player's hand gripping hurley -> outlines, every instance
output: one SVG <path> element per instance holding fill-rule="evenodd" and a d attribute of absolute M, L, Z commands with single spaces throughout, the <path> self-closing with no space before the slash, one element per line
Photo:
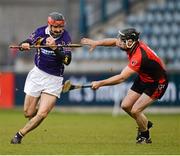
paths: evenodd
<path fill-rule="evenodd" d="M 65 93 L 70 91 L 71 90 L 77 89 L 88 88 L 92 87 L 92 85 L 90 84 L 80 85 L 76 85 L 72 84 L 70 80 L 69 80 L 65 81 L 65 82 L 63 86 L 62 92 Z"/>

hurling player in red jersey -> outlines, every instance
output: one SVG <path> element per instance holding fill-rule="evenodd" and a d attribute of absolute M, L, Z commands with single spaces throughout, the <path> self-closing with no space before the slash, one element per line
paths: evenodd
<path fill-rule="evenodd" d="M 138 126 L 137 143 L 152 143 L 150 136 L 149 131 L 153 124 L 151 121 L 149 121 L 143 112 L 145 108 L 158 99 L 160 99 L 164 94 L 168 85 L 168 81 L 165 67 L 163 63 L 153 50 L 152 50 L 143 42 L 139 40 L 139 33 L 136 29 L 132 28 L 128 28 L 118 32 L 118 38 L 113 38 L 105 39 L 96 41 L 88 38 L 83 38 L 81 41 L 82 44 L 90 46 L 90 51 L 92 51 L 98 46 L 116 46 L 127 53 L 128 58 L 129 62 L 127 66 L 124 68 L 120 74 L 113 76 L 107 79 L 92 82 L 92 89 L 97 89 L 100 87 L 110 85 L 115 85 L 123 82 L 133 74 L 138 74 L 132 86 L 129 90 L 127 94 L 124 98 L 121 104 L 122 109 L 128 113 L 136 122 Z"/>

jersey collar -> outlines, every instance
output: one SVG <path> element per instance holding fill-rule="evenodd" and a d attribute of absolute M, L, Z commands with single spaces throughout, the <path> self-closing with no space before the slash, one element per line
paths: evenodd
<path fill-rule="evenodd" d="M 135 42 L 135 44 L 131 49 L 126 52 L 130 55 L 131 55 L 135 52 L 139 45 L 139 41 L 138 40 L 136 44 Z"/>
<path fill-rule="evenodd" d="M 49 27 L 47 26 L 45 30 L 45 34 L 49 35 L 50 36 L 56 40 L 59 40 L 57 39 L 61 38 L 62 34 L 60 37 L 54 38 L 50 33 Z"/>

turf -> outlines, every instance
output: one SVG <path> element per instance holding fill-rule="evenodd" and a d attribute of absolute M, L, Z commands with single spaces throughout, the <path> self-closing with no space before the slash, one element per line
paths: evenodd
<path fill-rule="evenodd" d="M 46 120 L 35 130 L 30 133 L 25 137 L 20 145 L 14 145 L 10 144 L 10 140 L 18 129 L 22 127 L 27 121 L 23 116 L 23 113 L 19 110 L 0 110 L 0 155 L 6 154 L 7 155 L 34 155 L 32 154 L 41 155 L 78 155 L 117 155 L 122 155 L 124 154 L 129 155 L 133 154 L 140 155 L 165 155 L 180 155 L 180 114 L 156 115 L 152 115 L 148 114 L 148 117 L 154 122 L 154 126 L 151 131 L 151 135 L 153 143 L 152 144 L 138 145 L 135 144 L 136 130 L 136 125 L 132 119 L 127 115 L 121 115 L 116 117 L 112 117 L 111 114 L 82 114 L 68 113 L 52 112 Z"/>

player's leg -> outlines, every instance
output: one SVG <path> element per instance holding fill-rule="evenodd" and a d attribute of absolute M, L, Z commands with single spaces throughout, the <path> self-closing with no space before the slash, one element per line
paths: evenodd
<path fill-rule="evenodd" d="M 144 137 L 148 138 L 149 134 L 149 130 L 152 126 L 153 125 L 152 122 L 148 121 L 146 117 L 143 113 L 143 110 L 153 102 L 156 100 L 161 98 L 164 94 L 167 88 L 168 84 L 168 80 L 166 79 L 159 81 L 161 83 L 154 82 L 156 83 L 144 83 L 140 82 L 140 84 L 143 84 L 144 88 L 143 94 L 142 95 L 136 102 L 133 106 L 131 112 L 134 117 L 135 118 L 137 123 L 139 127 L 140 134 L 137 138 L 141 144 L 141 141 L 145 142 L 144 141 L 140 138 Z M 148 139 L 146 142 L 147 143 L 148 143 Z"/>
<path fill-rule="evenodd" d="M 137 100 L 141 95 L 143 92 L 144 88 L 142 84 L 140 82 L 140 78 L 137 76 L 132 86 L 129 90 L 127 94 L 123 100 L 121 104 L 121 108 L 125 111 L 132 117 L 134 117 L 131 115 L 131 111 L 132 107 Z"/>
<path fill-rule="evenodd" d="M 137 100 L 137 99 L 142 95 L 130 89 L 127 94 L 125 98 L 123 100 L 121 105 L 122 109 L 128 113 L 133 119 L 134 117 L 133 115 L 132 117 L 131 110 L 133 106 Z M 141 134 L 141 129 L 140 131 L 139 127 L 137 127 L 137 133 L 136 140 L 138 140 Z M 148 121 L 147 125 L 148 129 L 152 127 L 153 123 L 150 121 Z"/>
<path fill-rule="evenodd" d="M 142 80 L 138 77 L 137 77 L 134 82 L 130 90 L 130 91 L 125 99 L 128 99 L 124 101 L 129 101 L 131 102 L 127 102 L 132 106 L 130 107 L 128 107 L 128 105 L 122 106 L 130 116 L 134 118 L 134 116 L 132 116 L 131 111 L 131 110 L 133 106 L 137 100 L 143 93 L 148 87 L 148 93 L 149 91 L 149 87 L 151 92 L 151 95 L 154 90 L 154 87 L 153 90 L 150 86 L 151 86 L 153 85 L 148 86 L 147 88 L 147 84 L 141 81 Z M 138 140 L 141 134 L 141 132 L 139 128 L 140 127 L 136 127 L 138 128 L 136 140 Z M 148 129 L 152 127 L 152 125 L 153 125 L 151 121 L 148 121 L 147 125 Z M 129 108 L 127 110 L 126 106 L 127 107 Z M 156 86 L 155 87 L 156 89 Z M 134 98 L 131 98 L 132 97 Z"/>
<path fill-rule="evenodd" d="M 136 121 L 140 131 L 141 132 L 139 137 L 137 143 L 151 143 L 150 137 L 149 134 L 149 130 L 147 124 L 148 126 L 148 120 L 146 116 L 144 115 L 143 110 L 153 102 L 156 101 L 149 96 L 143 93 L 135 103 L 132 108 L 131 111 L 132 116 L 133 116 Z"/>
<path fill-rule="evenodd" d="M 131 114 L 131 110 L 134 104 L 141 95 L 141 94 L 138 93 L 130 89 L 129 90 L 127 94 L 124 98 L 121 104 L 121 108 L 125 111 L 132 117 L 133 117 Z"/>
<path fill-rule="evenodd" d="M 24 115 L 25 117 L 30 119 L 35 116 L 38 110 L 38 107 L 39 97 L 35 97 L 28 95 L 25 96 L 24 107 Z"/>
<path fill-rule="evenodd" d="M 24 88 L 25 93 L 34 97 L 38 97 L 41 96 L 39 100 L 39 108 L 37 114 L 32 118 L 29 121 L 14 137 L 11 141 L 12 144 L 16 144 L 21 143 L 21 140 L 23 136 L 34 129 L 42 122 L 44 118 L 46 118 L 48 114 L 56 103 L 57 97 L 59 98 L 62 90 L 62 87 L 63 77 L 59 77 L 57 76 L 51 75 L 40 70 L 36 67 L 34 67 L 33 70 L 31 70 L 27 77 L 25 85 L 25 90 Z M 25 106 L 25 111 L 27 106 L 28 107 L 29 107 L 30 103 Z M 29 100 L 28 98 L 27 101 Z"/>
<path fill-rule="evenodd" d="M 42 93 L 40 101 L 39 108 L 37 113 L 20 131 L 23 135 L 27 134 L 30 131 L 37 127 L 47 116 L 50 111 L 51 111 L 55 104 L 57 99 L 58 98 L 53 95 L 51 95 L 46 93 Z"/>
<path fill-rule="evenodd" d="M 42 81 L 41 79 L 43 76 L 39 73 L 38 72 L 36 68 L 33 68 L 29 73 L 26 79 L 25 85 L 24 87 L 24 91 L 26 94 L 24 102 L 24 113 L 25 117 L 29 118 L 30 120 L 35 114 L 36 116 L 38 103 L 39 102 L 39 98 L 41 94 L 41 92 L 43 89 Z"/>
<path fill-rule="evenodd" d="M 21 129 L 19 130 L 21 131 L 17 132 L 15 136 L 11 141 L 12 144 L 17 144 L 21 143 L 21 139 L 29 132 L 36 128 L 47 116 L 50 111 L 51 111 L 54 106 L 56 102 L 57 98 L 56 96 L 45 93 L 42 93 L 40 101 L 39 108 L 37 113 L 33 118 L 29 120 L 25 126 Z"/>

